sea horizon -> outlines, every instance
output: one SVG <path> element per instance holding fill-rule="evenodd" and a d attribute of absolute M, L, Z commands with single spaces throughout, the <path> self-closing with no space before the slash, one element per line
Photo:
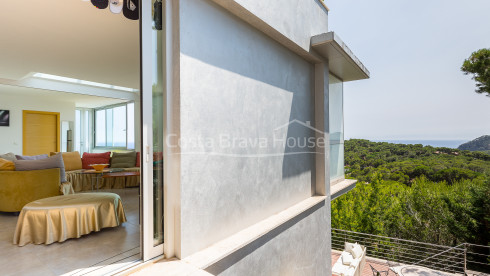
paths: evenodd
<path fill-rule="evenodd" d="M 399 140 L 380 140 L 376 139 L 375 141 L 373 138 L 372 142 L 385 142 L 397 144 L 409 144 L 413 145 L 418 144 L 422 144 L 423 146 L 444 147 L 457 149 L 460 145 L 469 141 L 471 140 L 432 140 L 428 139 L 422 140 L 413 139 L 413 140 L 409 139 Z"/>

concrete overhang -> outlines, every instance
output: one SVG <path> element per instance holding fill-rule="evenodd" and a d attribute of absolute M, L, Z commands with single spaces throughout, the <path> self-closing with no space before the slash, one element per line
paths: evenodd
<path fill-rule="evenodd" d="M 329 32 L 311 37 L 311 45 L 314 50 L 329 61 L 329 71 L 344 82 L 364 79 L 368 79 L 370 76 L 370 72 L 339 37 L 333 32 Z"/>
<path fill-rule="evenodd" d="M 345 179 L 341 181 L 332 185 L 331 185 L 330 189 L 331 199 L 332 200 L 339 197 L 344 194 L 356 187 L 357 180 L 351 179 Z"/>

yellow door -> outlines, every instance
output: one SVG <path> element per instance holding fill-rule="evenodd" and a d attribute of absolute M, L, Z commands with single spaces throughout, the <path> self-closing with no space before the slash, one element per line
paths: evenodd
<path fill-rule="evenodd" d="M 47 112 L 23 110 L 23 155 L 31 155 L 48 154 L 51 152 L 60 152 L 60 112 Z"/>

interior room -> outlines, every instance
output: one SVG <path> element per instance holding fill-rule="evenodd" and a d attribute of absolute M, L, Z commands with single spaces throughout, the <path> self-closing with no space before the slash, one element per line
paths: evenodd
<path fill-rule="evenodd" d="M 140 98 L 139 21 L 126 18 L 123 13 L 108 9 L 97 9 L 90 1 L 70 0 L 48 0 L 44 1 L 9 1 L 0 12 L 0 18 L 9 24 L 0 24 L 0 181 L 0 264 L 3 275 L 85 275 L 110 273 L 140 261 Z M 33 223 L 38 218 L 63 222 L 66 228 L 53 230 Z M 71 204 L 45 200 L 57 197 L 74 200 Z M 28 209 L 30 203 L 37 203 L 46 207 Z M 95 218 L 90 216 L 90 212 L 97 213 Z M 103 164 L 102 168 L 91 165 Z"/>

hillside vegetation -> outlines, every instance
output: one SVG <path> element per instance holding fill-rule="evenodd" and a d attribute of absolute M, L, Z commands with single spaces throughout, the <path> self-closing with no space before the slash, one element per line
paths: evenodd
<path fill-rule="evenodd" d="M 458 149 L 462 150 L 477 151 L 482 151 L 488 153 L 490 153 L 490 135 L 485 135 L 470 141 L 459 146 Z"/>
<path fill-rule="evenodd" d="M 418 241 L 452 246 L 465 242 L 487 245 L 490 241 L 490 155 L 480 152 L 463 151 L 454 149 L 417 145 L 390 144 L 385 142 L 376 143 L 365 140 L 352 139 L 345 142 L 346 177 L 359 180 L 356 188 L 332 202 L 332 227 L 341 229 Z"/>

